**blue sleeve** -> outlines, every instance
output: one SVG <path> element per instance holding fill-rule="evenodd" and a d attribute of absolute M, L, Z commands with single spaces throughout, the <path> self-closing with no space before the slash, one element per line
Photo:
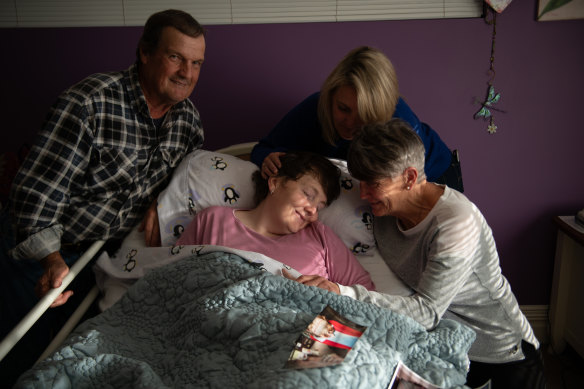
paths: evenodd
<path fill-rule="evenodd" d="M 319 96 L 318 92 L 311 95 L 304 100 L 287 113 L 276 125 L 267 136 L 261 139 L 253 149 L 251 155 L 251 161 L 257 165 L 260 166 L 267 155 L 273 152 L 284 152 L 288 150 L 306 150 L 306 144 L 316 137 L 320 136 L 320 127 L 318 121 L 317 109 Z"/>
<path fill-rule="evenodd" d="M 409 123 L 423 141 L 425 148 L 425 171 L 428 181 L 434 181 L 443 175 L 450 165 L 451 159 L 451 152 L 447 145 L 442 140 L 436 131 L 435 131 L 427 124 L 419 120 L 415 114 L 403 99 L 400 97 L 396 106 L 395 112 L 393 118 L 399 118 Z"/>

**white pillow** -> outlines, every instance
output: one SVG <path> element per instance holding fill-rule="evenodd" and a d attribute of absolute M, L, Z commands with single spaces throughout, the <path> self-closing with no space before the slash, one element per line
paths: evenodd
<path fill-rule="evenodd" d="M 185 157 L 174 173 L 169 186 L 158 196 L 158 212 L 162 246 L 172 246 L 197 212 L 210 206 L 221 205 L 237 208 L 253 208 L 254 186 L 251 177 L 257 166 L 251 162 L 226 154 L 204 150 L 196 150 Z M 359 198 L 359 183 L 349 175 L 344 161 L 332 160 L 341 170 L 341 195 L 331 205 L 319 213 L 320 220 L 331 228 L 355 254 L 364 254 L 375 246 L 372 230 L 372 215 L 368 203 Z"/>
<path fill-rule="evenodd" d="M 330 206 L 319 212 L 319 220 L 333 229 L 335 232 L 352 251 L 356 255 L 365 254 L 375 247 L 375 241 L 373 233 L 373 215 L 369 204 L 367 201 L 360 199 L 359 181 L 352 177 L 349 173 L 347 168 L 346 161 L 334 159 L 330 159 L 341 171 L 340 183 L 341 185 L 341 191 L 339 196 Z"/>
<path fill-rule="evenodd" d="M 386 294 L 402 296 L 410 296 L 415 292 L 405 284 L 388 266 L 383 259 L 377 247 L 374 248 L 370 249 L 367 256 L 362 255 L 358 257 L 360 263 L 370 275 L 373 282 L 374 282 L 377 292 Z"/>
<path fill-rule="evenodd" d="M 250 208 L 254 206 L 253 197 L 255 192 L 251 177 L 254 171 L 258 169 L 255 164 L 231 155 L 199 149 L 194 151 L 187 155 L 176 169 L 168 186 L 158 197 L 158 214 L 162 246 L 172 246 L 197 212 L 210 206 L 221 205 L 237 208 Z"/>

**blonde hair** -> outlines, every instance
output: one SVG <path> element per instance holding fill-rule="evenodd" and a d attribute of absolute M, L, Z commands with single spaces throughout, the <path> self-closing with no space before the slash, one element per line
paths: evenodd
<path fill-rule="evenodd" d="M 334 145 L 338 137 L 332 117 L 332 111 L 333 95 L 340 86 L 350 86 L 355 89 L 357 97 L 357 105 L 360 118 L 365 125 L 370 124 L 387 122 L 392 118 L 399 98 L 399 87 L 395 70 L 389 59 L 380 51 L 374 48 L 366 46 L 361 46 L 350 51 L 337 65 L 322 85 L 318 106 L 318 114 L 322 129 L 324 139 L 329 143 Z"/>

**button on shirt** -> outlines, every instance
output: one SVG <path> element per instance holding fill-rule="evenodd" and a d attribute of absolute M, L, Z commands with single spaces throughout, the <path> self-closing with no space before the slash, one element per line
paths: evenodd
<path fill-rule="evenodd" d="M 51 109 L 37 141 L 14 180 L 10 196 L 12 217 L 20 243 L 10 252 L 13 258 L 29 258 L 40 259 L 60 249 L 61 244 L 112 238 L 120 239 L 141 220 L 145 211 L 168 182 L 172 172 L 186 154 L 203 144 L 203 132 L 198 111 L 189 99 L 176 104 L 168 111 L 159 129 L 155 126 L 140 86 L 137 65 L 135 64 L 123 72 L 93 74 L 62 93 Z"/>

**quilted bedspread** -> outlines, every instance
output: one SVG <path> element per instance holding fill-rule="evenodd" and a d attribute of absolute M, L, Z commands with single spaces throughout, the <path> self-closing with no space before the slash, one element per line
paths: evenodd
<path fill-rule="evenodd" d="M 467 352 L 475 336 L 473 331 L 453 321 L 443 320 L 435 330 L 427 331 L 412 319 L 384 309 L 262 271 L 233 253 L 212 252 L 192 256 L 150 271 L 136 282 L 118 302 L 99 315 L 82 323 L 54 354 L 23 374 L 16 384 L 16 388 L 122 388 L 302 388 L 307 387 L 330 388 L 386 388 L 399 359 L 422 377 L 441 387 L 463 387 L 468 359 Z M 298 335 L 327 304 L 349 319 L 368 328 L 340 365 L 298 370 L 284 368 Z"/>

